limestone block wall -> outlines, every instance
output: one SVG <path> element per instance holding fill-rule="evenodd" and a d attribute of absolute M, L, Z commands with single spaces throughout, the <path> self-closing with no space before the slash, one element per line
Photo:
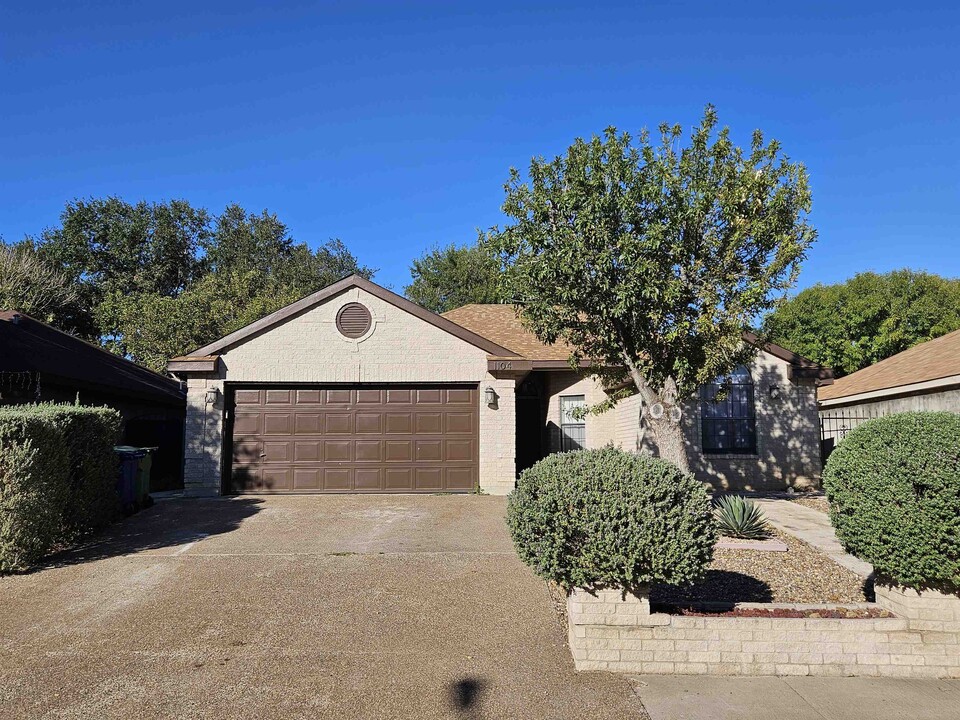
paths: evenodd
<path fill-rule="evenodd" d="M 601 590 L 594 595 L 578 589 L 568 597 L 568 641 L 577 669 L 650 674 L 871 676 L 960 678 L 960 597 L 909 593 L 892 589 L 882 596 L 878 591 L 878 605 L 900 608 L 898 617 L 869 619 L 693 617 L 651 613 L 646 597 L 623 596 L 619 590 Z"/>

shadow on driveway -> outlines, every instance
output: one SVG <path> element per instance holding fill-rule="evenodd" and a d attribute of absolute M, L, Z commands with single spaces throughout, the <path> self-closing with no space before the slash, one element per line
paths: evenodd
<path fill-rule="evenodd" d="M 257 498 L 221 498 L 162 501 L 147 509 L 114 524 L 88 539 L 80 545 L 51 556 L 28 572 L 79 564 L 146 551 L 182 546 L 210 536 L 228 533 L 238 528 L 241 522 L 259 512 L 264 500 Z"/>

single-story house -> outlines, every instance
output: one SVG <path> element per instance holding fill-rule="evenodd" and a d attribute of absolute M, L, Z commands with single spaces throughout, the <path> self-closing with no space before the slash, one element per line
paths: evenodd
<path fill-rule="evenodd" d="M 869 419 L 901 412 L 918 411 L 937 411 L 960 412 L 960 329 L 935 339 L 925 342 L 836 380 L 832 385 L 819 388 L 818 397 L 823 433 L 824 457 L 850 430 Z"/>
<path fill-rule="evenodd" d="M 510 492 L 518 472 L 550 452 L 615 444 L 633 451 L 654 450 L 642 424 L 639 398 L 627 398 L 603 414 L 577 419 L 572 409 L 604 399 L 604 387 L 570 369 L 566 348 L 542 344 L 520 324 L 511 305 L 469 305 L 439 316 L 361 277 L 351 276 L 168 364 L 169 371 L 187 382 L 184 484 L 190 494 L 242 492 Z M 758 488 L 817 485 L 820 471 L 816 384 L 830 380 L 830 371 L 774 345 L 764 345 L 753 364 L 732 374 L 730 390 L 717 400 L 715 387 L 703 388 L 700 398 L 687 404 L 683 417 L 696 475 L 717 487 Z"/>
<path fill-rule="evenodd" d="M 151 477 L 154 490 L 178 488 L 182 481 L 182 448 L 186 395 L 180 383 L 16 311 L 0 311 L 0 405 L 42 402 L 79 403 L 85 405 L 105 405 L 119 410 L 123 422 L 121 442 L 128 445 L 159 448 L 154 455 Z"/>

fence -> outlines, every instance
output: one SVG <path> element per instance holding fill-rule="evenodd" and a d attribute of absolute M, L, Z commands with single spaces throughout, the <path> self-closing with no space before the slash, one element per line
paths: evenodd
<path fill-rule="evenodd" d="M 869 420 L 886 414 L 878 411 L 872 412 L 859 408 L 857 412 L 841 409 L 835 410 L 820 410 L 821 454 L 824 463 L 838 443 L 852 430 L 861 424 Z"/>

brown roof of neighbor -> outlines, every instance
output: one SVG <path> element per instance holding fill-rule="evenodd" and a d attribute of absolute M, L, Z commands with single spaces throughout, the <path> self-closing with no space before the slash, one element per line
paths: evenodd
<path fill-rule="evenodd" d="M 504 304 L 469 304 L 441 314 L 446 318 L 469 330 L 511 350 L 518 355 L 530 360 L 568 360 L 572 348 L 561 341 L 553 345 L 547 345 L 539 341 L 533 333 L 523 326 L 516 313 L 515 306 Z"/>
<path fill-rule="evenodd" d="M 938 338 L 920 344 L 835 381 L 833 385 L 818 389 L 818 400 L 823 401 L 883 390 L 960 375 L 960 329 Z"/>
<path fill-rule="evenodd" d="M 86 387 L 95 386 L 102 392 L 117 395 L 135 395 L 169 404 L 184 405 L 185 397 L 179 383 L 76 337 L 16 311 L 0 311 L 0 371 L 40 373 L 41 378 L 56 379 L 59 384 L 77 383 Z"/>

